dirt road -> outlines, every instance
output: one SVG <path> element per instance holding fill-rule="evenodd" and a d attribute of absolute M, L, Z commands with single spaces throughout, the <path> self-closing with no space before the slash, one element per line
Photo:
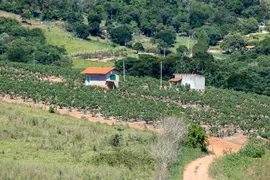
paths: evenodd
<path fill-rule="evenodd" d="M 187 180 L 212 180 L 211 179 L 208 174 L 208 167 L 211 163 L 215 157 L 221 156 L 223 155 L 223 151 L 226 150 L 231 149 L 232 152 L 236 152 L 241 149 L 241 148 L 246 141 L 247 139 L 246 137 L 240 134 L 237 134 L 231 137 L 222 138 L 218 138 L 210 137 L 209 139 L 209 143 L 208 150 L 214 153 L 212 155 L 208 155 L 204 157 L 195 160 L 190 163 L 185 167 L 183 180 Z"/>

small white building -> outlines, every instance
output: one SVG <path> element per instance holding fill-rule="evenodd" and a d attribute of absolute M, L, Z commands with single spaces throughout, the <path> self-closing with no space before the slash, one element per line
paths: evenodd
<path fill-rule="evenodd" d="M 170 84 L 171 87 L 175 87 L 179 84 L 180 84 L 186 87 L 189 86 L 191 90 L 192 89 L 202 92 L 206 91 L 205 90 L 205 76 L 197 74 L 174 74 L 175 78 L 173 78 L 169 80 Z"/>
<path fill-rule="evenodd" d="M 119 87 L 119 71 L 116 69 L 112 67 L 90 67 L 81 72 L 81 74 L 83 74 L 86 76 L 85 81 L 85 85 L 88 86 L 96 86 L 105 87 L 111 89 Z"/>

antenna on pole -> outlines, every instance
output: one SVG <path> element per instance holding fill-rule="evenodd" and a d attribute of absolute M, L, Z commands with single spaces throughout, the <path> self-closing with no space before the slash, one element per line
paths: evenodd
<path fill-rule="evenodd" d="M 123 70 L 124 80 L 125 82 L 125 61 L 123 59 Z"/>
<path fill-rule="evenodd" d="M 161 60 L 160 69 L 160 86 L 162 89 L 162 62 Z"/>

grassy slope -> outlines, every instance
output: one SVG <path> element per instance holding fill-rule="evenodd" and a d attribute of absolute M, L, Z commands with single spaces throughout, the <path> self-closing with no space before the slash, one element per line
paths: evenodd
<path fill-rule="evenodd" d="M 44 27 L 46 38 L 49 43 L 55 45 L 60 46 L 64 46 L 66 49 L 68 54 L 71 55 L 77 53 L 90 52 L 109 49 L 111 47 L 107 44 L 101 43 L 94 41 L 90 41 L 82 40 L 75 38 L 72 34 L 65 31 L 64 30 L 59 23 L 50 23 L 50 25 Z"/>
<path fill-rule="evenodd" d="M 187 37 L 181 37 L 177 36 L 176 41 L 176 43 L 175 43 L 173 48 L 170 49 L 174 52 L 176 52 L 177 47 L 180 45 L 185 45 L 188 49 L 192 47 L 196 42 L 196 40 L 193 40 Z"/>
<path fill-rule="evenodd" d="M 80 68 L 95 67 L 114 67 L 114 63 L 112 62 L 98 62 L 86 60 L 80 59 L 73 59 L 73 64 L 75 68 Z"/>
<path fill-rule="evenodd" d="M 63 116 L 55 114 L 50 114 L 49 112 L 36 108 L 22 105 L 6 103 L 0 100 L 0 176 L 4 179 L 57 179 L 61 178 L 80 179 L 86 178 L 101 179 L 118 179 L 127 178 L 132 179 L 136 178 L 141 179 L 149 179 L 154 176 L 151 168 L 140 165 L 134 166 L 134 169 L 130 169 L 123 163 L 119 165 L 111 166 L 105 163 L 98 166 L 93 162 L 92 158 L 103 153 L 114 153 L 122 149 L 132 152 L 147 154 L 153 141 L 154 133 L 139 131 L 123 127 L 122 134 L 124 145 L 116 149 L 109 143 L 111 138 L 118 133 L 115 127 L 73 118 L 68 116 Z"/>
<path fill-rule="evenodd" d="M 242 179 L 251 180 L 255 179 L 266 180 L 270 179 L 270 173 L 269 169 L 270 165 L 270 152 L 269 141 L 268 144 L 260 145 L 257 144 L 252 146 L 252 148 L 247 148 L 250 146 L 248 145 L 241 150 L 237 153 L 227 155 L 224 157 L 219 158 L 214 160 L 214 161 L 210 166 L 209 168 L 210 176 L 217 180 L 227 180 L 231 179 L 242 180 Z M 264 148 L 265 150 L 265 154 L 261 156 L 263 157 L 257 158 L 252 158 L 251 154 L 254 154 L 259 152 L 260 146 Z M 253 140 L 249 141 L 249 145 L 250 143 Z"/>
<path fill-rule="evenodd" d="M 216 159 L 211 165 L 210 168 L 210 174 L 212 178 L 213 176 L 215 180 L 227 180 L 231 179 L 240 180 L 244 179 L 247 180 L 259 180 L 257 179 L 264 180 L 269 180 L 270 178 L 270 173 L 269 169 L 270 163 L 270 157 L 269 155 L 262 158 L 256 159 L 258 158 L 251 159 L 253 158 L 245 158 L 230 160 L 227 158 L 220 159 Z"/>

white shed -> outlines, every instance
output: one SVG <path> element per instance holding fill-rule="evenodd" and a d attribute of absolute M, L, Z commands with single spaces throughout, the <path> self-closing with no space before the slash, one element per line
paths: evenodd
<path fill-rule="evenodd" d="M 117 69 L 110 67 L 90 67 L 81 72 L 81 74 L 83 74 L 86 76 L 85 81 L 85 85 L 88 86 L 97 86 L 104 87 L 112 89 L 112 88 L 119 87 L 119 72 Z"/>
<path fill-rule="evenodd" d="M 189 86 L 191 90 L 192 89 L 202 92 L 206 91 L 205 90 L 205 76 L 197 74 L 174 74 L 175 78 L 173 78 L 169 80 L 171 87 L 174 86 L 178 85 L 179 83 L 183 85 L 184 86 Z"/>

